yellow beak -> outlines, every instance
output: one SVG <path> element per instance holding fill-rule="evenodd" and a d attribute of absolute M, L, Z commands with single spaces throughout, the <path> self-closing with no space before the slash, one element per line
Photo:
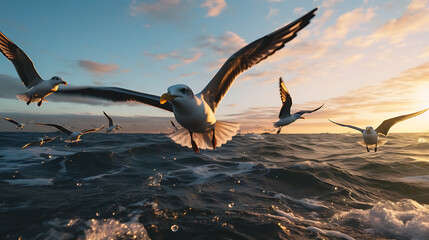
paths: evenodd
<path fill-rule="evenodd" d="M 167 102 L 167 101 L 171 101 L 175 99 L 177 97 L 173 95 L 172 95 L 168 92 L 166 93 L 165 93 L 161 96 L 160 100 L 160 104 L 163 104 Z"/>
<path fill-rule="evenodd" d="M 63 81 L 62 84 L 67 85 L 67 82 Z"/>

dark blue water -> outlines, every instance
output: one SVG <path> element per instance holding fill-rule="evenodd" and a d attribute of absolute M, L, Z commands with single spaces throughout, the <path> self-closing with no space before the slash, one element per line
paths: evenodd
<path fill-rule="evenodd" d="M 21 151 L 20 147 L 45 135 L 44 133 L 15 133 L 0 133 L 0 239 L 95 239 L 354 239 L 429 239 L 429 134 L 391 134 L 386 144 L 376 152 L 367 153 L 365 148 L 356 143 L 362 137 L 357 134 L 256 135 L 250 134 L 237 136 L 221 148 L 197 154 L 172 142 L 164 134 L 104 134 L 98 133 L 85 135 L 78 146 L 71 146 L 57 139 L 41 147 L 30 147 Z"/>

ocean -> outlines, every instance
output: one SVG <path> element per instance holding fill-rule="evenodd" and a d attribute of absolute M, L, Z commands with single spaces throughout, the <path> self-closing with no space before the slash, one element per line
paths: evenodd
<path fill-rule="evenodd" d="M 385 144 L 376 152 L 369 152 L 357 143 L 361 138 L 361 134 L 240 134 L 217 150 L 202 150 L 199 154 L 175 144 L 164 134 L 112 134 L 96 133 L 85 135 L 77 146 L 70 146 L 58 138 L 42 147 L 19 148 L 46 135 L 53 138 L 57 133 L 27 133 L 18 131 L 0 133 L 0 239 L 228 239 L 429 239 L 429 133 L 390 134 Z"/>

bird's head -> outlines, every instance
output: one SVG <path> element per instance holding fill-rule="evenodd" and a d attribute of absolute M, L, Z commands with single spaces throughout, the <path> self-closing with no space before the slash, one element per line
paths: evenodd
<path fill-rule="evenodd" d="M 61 77 L 55 76 L 50 79 L 50 80 L 57 84 L 62 84 L 67 85 L 67 82 L 62 79 Z"/>
<path fill-rule="evenodd" d="M 294 114 L 296 119 L 305 119 L 302 115 L 298 114 Z"/>
<path fill-rule="evenodd" d="M 374 129 L 370 126 L 367 126 L 366 128 L 366 132 L 369 132 L 367 133 L 372 132 L 370 131 Z"/>
<path fill-rule="evenodd" d="M 168 91 L 162 95 L 160 99 L 160 103 L 163 104 L 167 102 L 167 101 L 174 102 L 186 101 L 186 100 L 194 98 L 194 94 L 190 87 L 187 86 L 183 84 L 177 84 L 179 85 L 174 85 L 168 88 Z"/>

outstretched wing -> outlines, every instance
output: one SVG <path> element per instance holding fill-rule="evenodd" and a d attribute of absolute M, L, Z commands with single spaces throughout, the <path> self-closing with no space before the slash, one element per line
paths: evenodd
<path fill-rule="evenodd" d="M 35 145 L 40 145 L 40 141 L 36 141 L 28 143 L 22 147 L 20 148 L 22 149 Z"/>
<path fill-rule="evenodd" d="M 417 112 L 405 115 L 403 115 L 389 119 L 386 120 L 381 123 L 375 130 L 377 132 L 386 136 L 387 136 L 389 129 L 395 124 L 399 122 L 419 115 L 427 111 L 429 108 L 422 110 Z"/>
<path fill-rule="evenodd" d="M 52 141 L 60 136 L 55 136 L 57 137 L 49 138 L 44 138 L 43 141 L 45 143 Z"/>
<path fill-rule="evenodd" d="M 172 112 L 172 106 L 168 101 L 164 104 L 160 104 L 160 97 L 158 96 L 143 93 L 126 89 L 115 87 L 88 87 L 84 88 L 74 88 L 63 89 L 56 91 L 56 94 L 65 95 L 78 95 L 99 98 L 116 102 L 127 101 L 131 101 L 143 103 Z"/>
<path fill-rule="evenodd" d="M 109 123 L 109 127 L 113 126 L 113 121 L 103 110 L 104 115 L 108 118 Z"/>
<path fill-rule="evenodd" d="M 36 125 L 43 126 L 51 126 L 56 128 L 65 134 L 69 136 L 70 134 L 71 136 L 72 132 L 65 128 L 60 125 L 54 124 L 47 124 L 39 123 L 35 123 Z"/>
<path fill-rule="evenodd" d="M 315 12 L 318 8 L 315 8 L 304 16 L 285 26 L 253 42 L 242 48 L 232 55 L 224 64 L 214 77 L 202 91 L 201 93 L 208 104 L 209 104 L 213 111 L 215 111 L 222 98 L 226 93 L 233 82 L 238 75 L 273 54 L 278 50 L 284 47 L 285 44 L 297 36 L 297 32 L 299 31 L 309 24 L 311 18 L 315 17 Z"/>
<path fill-rule="evenodd" d="M 10 122 L 18 126 L 20 126 L 20 124 L 14 120 L 6 117 L 2 118 L 5 119 L 5 120 Z"/>
<path fill-rule="evenodd" d="M 363 133 L 365 130 L 351 125 L 348 125 L 337 123 L 329 119 L 328 119 L 329 121 L 335 124 L 345 127 L 351 128 L 359 131 Z"/>
<path fill-rule="evenodd" d="M 318 110 L 324 106 L 324 104 L 321 105 L 321 106 L 313 110 L 302 110 L 298 112 L 294 113 L 297 114 L 298 114 L 302 116 L 303 114 L 310 113 L 314 112 Z"/>
<path fill-rule="evenodd" d="M 289 92 L 284 83 L 281 77 L 279 79 L 279 85 L 280 95 L 282 103 L 282 107 L 280 111 L 279 116 L 280 119 L 290 116 L 290 111 L 292 104 L 292 99 Z"/>
<path fill-rule="evenodd" d="M 85 134 L 98 131 L 104 128 L 104 126 L 101 126 L 103 127 L 92 129 L 84 130 L 83 129 L 82 134 Z"/>
<path fill-rule="evenodd" d="M 0 31 L 0 50 L 4 55 L 7 58 L 13 63 L 17 72 L 20 77 L 23 84 L 28 88 L 30 88 L 36 85 L 42 81 L 42 79 L 37 72 L 30 58 L 17 46 Z"/>

